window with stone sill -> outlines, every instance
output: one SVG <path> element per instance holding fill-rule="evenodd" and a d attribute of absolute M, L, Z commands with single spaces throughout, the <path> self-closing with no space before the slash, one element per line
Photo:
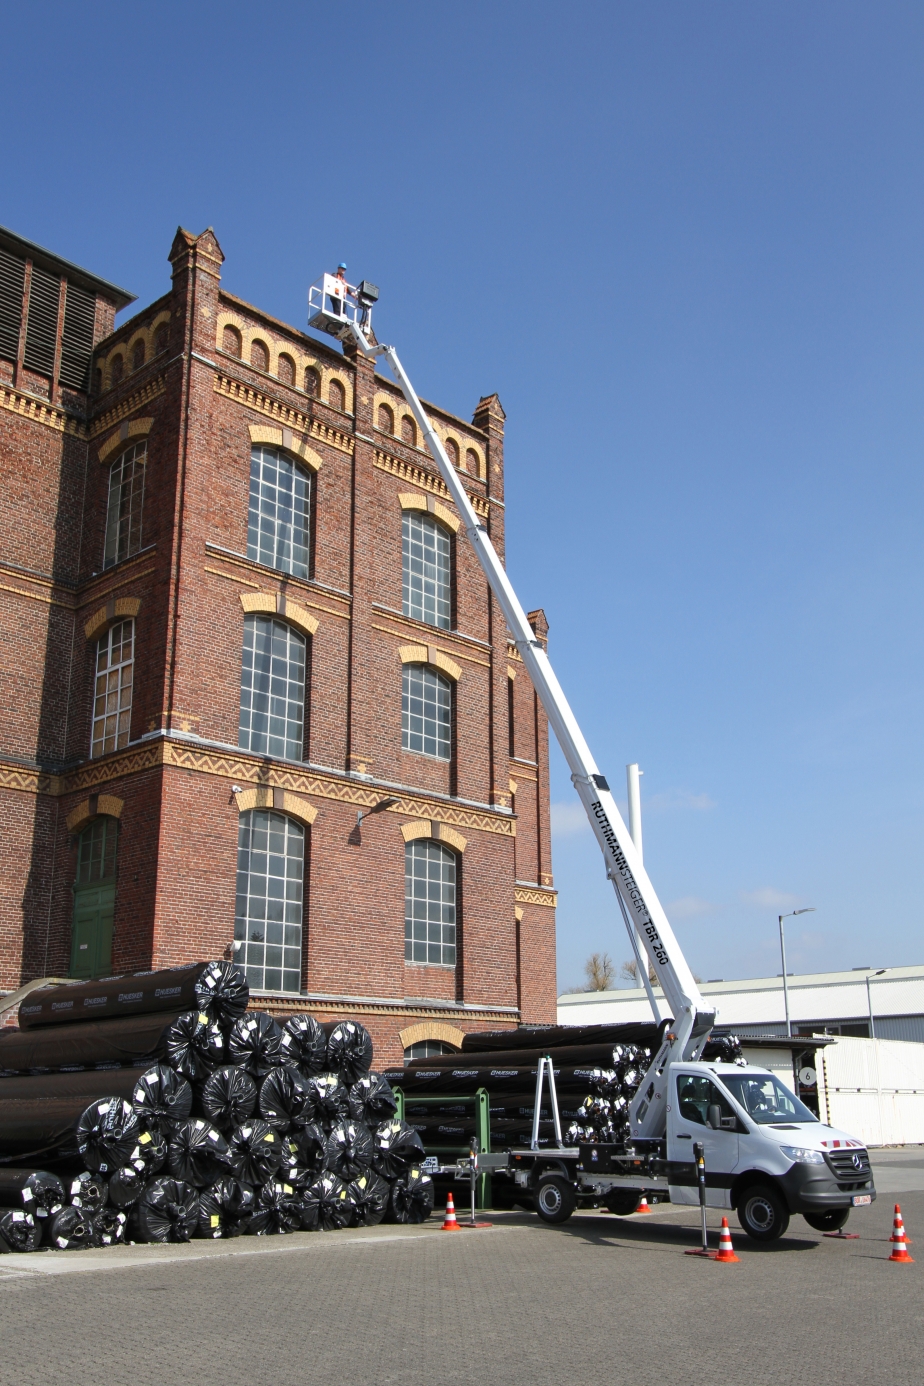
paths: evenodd
<path fill-rule="evenodd" d="M 239 733 L 239 746 L 257 754 L 295 760 L 303 759 L 306 673 L 306 641 L 304 636 L 282 620 L 260 615 L 249 615 L 245 618 L 242 666 Z"/>
<path fill-rule="evenodd" d="M 97 648 L 91 748 L 91 756 L 96 757 L 124 747 L 129 742 L 133 683 L 134 637 L 134 621 L 130 619 L 114 624 L 97 643 Z"/>
<path fill-rule="evenodd" d="M 457 892 L 457 859 L 453 852 L 438 842 L 427 839 L 419 839 L 407 844 L 405 850 L 405 961 L 443 966 L 454 966 L 456 961 Z"/>
<path fill-rule="evenodd" d="M 103 568 L 107 568 L 138 552 L 141 547 L 147 447 L 146 440 L 131 446 L 122 452 L 110 468 Z"/>
<path fill-rule="evenodd" d="M 404 615 L 443 629 L 451 629 L 452 611 L 452 547 L 450 532 L 428 513 L 415 510 L 405 510 L 402 519 L 402 607 Z"/>
<path fill-rule="evenodd" d="M 250 559 L 303 578 L 309 577 L 310 475 L 282 452 L 274 448 L 254 445 L 251 454 L 247 555 Z"/>
<path fill-rule="evenodd" d="M 451 760 L 452 740 L 452 685 L 449 679 L 428 665 L 418 664 L 405 664 L 402 673 L 402 749 L 446 761 Z"/>
<path fill-rule="evenodd" d="M 252 989 L 298 993 L 301 988 L 301 966 L 305 830 L 301 823 L 277 812 L 255 810 L 241 814 L 239 828 L 235 937 L 242 945 L 236 957 Z"/>

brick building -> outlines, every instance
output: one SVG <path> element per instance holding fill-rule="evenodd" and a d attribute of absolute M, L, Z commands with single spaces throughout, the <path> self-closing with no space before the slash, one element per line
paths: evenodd
<path fill-rule="evenodd" d="M 5 496 L 0 593 L 4 632 L 0 782 L 4 867 L 0 881 L 0 989 L 40 975 L 84 976 L 168 966 L 206 956 L 237 956 L 267 1009 L 362 1017 L 388 1060 L 414 1045 L 458 1044 L 462 1030 L 555 1020 L 554 896 L 550 857 L 547 724 L 443 484 L 398 390 L 365 360 L 283 324 L 221 289 L 222 252 L 214 234 L 176 233 L 170 292 L 115 329 L 132 296 L 8 232 L 0 232 L 0 458 Z M 471 422 L 427 406 L 501 554 L 504 543 L 503 409 L 493 394 L 480 400 Z M 548 629 L 540 610 L 530 616 L 542 640 Z"/>

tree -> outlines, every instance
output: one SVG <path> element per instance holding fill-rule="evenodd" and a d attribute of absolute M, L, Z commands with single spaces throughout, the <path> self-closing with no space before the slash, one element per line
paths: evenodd
<path fill-rule="evenodd" d="M 620 974 L 623 979 L 631 982 L 636 983 L 638 978 L 638 966 L 636 960 L 633 959 L 622 963 L 620 970 Z M 648 972 L 649 981 L 653 984 L 657 984 L 658 980 L 653 967 L 649 961 Z"/>
<path fill-rule="evenodd" d="M 615 967 L 608 953 L 594 953 L 589 957 L 584 966 L 585 975 L 588 983 L 586 990 L 591 991 L 604 991 L 612 989 L 616 974 Z"/>

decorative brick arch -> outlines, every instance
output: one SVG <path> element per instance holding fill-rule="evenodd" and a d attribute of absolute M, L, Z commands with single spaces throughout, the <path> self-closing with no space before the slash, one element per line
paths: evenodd
<path fill-rule="evenodd" d="M 424 1021 L 415 1024 L 399 1032 L 399 1038 L 404 1049 L 408 1048 L 414 1044 L 429 1040 L 445 1042 L 460 1050 L 465 1032 L 446 1022 Z"/>
<path fill-rule="evenodd" d="M 249 425 L 249 433 L 252 444 L 262 444 L 277 447 L 288 453 L 314 472 L 319 471 L 323 460 L 300 436 L 293 434 L 291 429 L 268 426 Z"/>
<path fill-rule="evenodd" d="M 118 621 L 128 617 L 135 618 L 140 610 L 141 598 L 110 599 L 105 606 L 100 608 L 89 618 L 84 627 L 86 640 L 98 639 L 107 629 Z"/>
<path fill-rule="evenodd" d="M 116 796 L 103 794 L 99 795 L 94 794 L 75 807 L 67 816 L 66 825 L 69 833 L 77 834 L 92 820 L 101 815 L 120 819 L 124 808 L 124 801 Z"/>
<path fill-rule="evenodd" d="M 234 795 L 240 813 L 258 809 L 269 809 L 294 818 L 310 826 L 316 819 L 318 811 L 307 799 L 278 787 L 260 786 L 241 790 Z"/>
<path fill-rule="evenodd" d="M 126 363 L 131 362 L 135 348 L 140 340 L 145 344 L 145 366 L 156 357 L 155 342 L 158 330 L 164 323 L 169 323 L 171 315 L 169 310 L 161 309 L 151 321 L 135 329 L 129 337 L 121 339 L 104 354 L 96 355 L 95 364 L 102 372 L 104 380 L 108 382 L 110 361 L 120 354 Z M 133 373 L 129 363 L 126 377 Z"/>
<path fill-rule="evenodd" d="M 313 636 L 318 628 L 319 622 L 307 609 L 287 598 L 283 593 L 261 592 L 240 594 L 240 600 L 243 610 L 248 613 L 258 612 L 276 615 L 309 636 Z"/>
<path fill-rule="evenodd" d="M 398 498 L 402 510 L 414 510 L 427 511 L 453 532 L 457 533 L 461 526 L 460 520 L 447 506 L 438 501 L 431 495 L 426 494 L 416 493 L 399 493 Z"/>
<path fill-rule="evenodd" d="M 455 682 L 460 680 L 463 669 L 434 645 L 414 645 L 399 646 L 399 655 L 402 664 L 413 663 L 422 663 L 429 664 L 440 670 Z"/>
<path fill-rule="evenodd" d="M 464 853 L 467 846 L 467 839 L 451 827 L 434 820 L 419 820 L 402 825 L 401 832 L 406 843 L 419 839 L 428 838 L 445 844 L 459 853 Z"/>
<path fill-rule="evenodd" d="M 305 369 L 312 368 L 319 376 L 320 398 L 328 400 L 330 380 L 335 379 L 344 387 L 346 413 L 353 413 L 353 385 L 348 371 L 318 356 L 302 351 L 298 343 L 289 339 L 280 340 L 264 326 L 251 323 L 240 313 L 224 311 L 217 314 L 216 329 L 216 349 L 226 360 L 231 359 L 246 367 L 249 365 L 251 345 L 256 338 L 267 348 L 269 357 L 267 374 L 279 379 L 279 359 L 282 354 L 295 362 L 295 384 L 284 387 L 305 394 L 298 381 L 304 381 Z M 224 328 L 231 325 L 240 334 L 242 357 L 230 356 L 223 348 Z"/>
<path fill-rule="evenodd" d="M 120 426 L 108 439 L 99 446 L 97 454 L 99 463 L 104 463 L 118 450 L 132 441 L 145 437 L 149 434 L 155 421 L 152 417 L 145 417 L 132 420 L 126 420 Z"/>

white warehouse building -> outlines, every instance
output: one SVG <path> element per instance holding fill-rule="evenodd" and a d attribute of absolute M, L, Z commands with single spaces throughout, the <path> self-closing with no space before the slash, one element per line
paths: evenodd
<path fill-rule="evenodd" d="M 789 1011 L 793 1035 L 829 1034 L 906 1041 L 924 1041 L 924 965 L 877 969 L 855 969 L 851 971 L 787 976 Z M 782 976 L 734 981 L 713 980 L 701 984 L 702 995 L 717 1012 L 716 1027 L 743 1035 L 786 1035 L 786 1013 Z M 558 1000 L 558 1023 L 566 1025 L 650 1021 L 652 1012 L 644 988 L 634 987 L 621 989 L 563 994 Z M 663 1019 L 669 1015 L 660 986 L 652 988 Z"/>

